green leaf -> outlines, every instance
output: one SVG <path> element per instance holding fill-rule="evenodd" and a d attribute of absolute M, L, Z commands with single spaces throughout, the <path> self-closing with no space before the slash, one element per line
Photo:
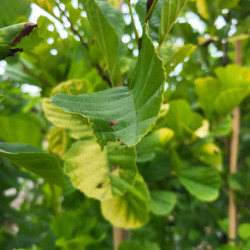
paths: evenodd
<path fill-rule="evenodd" d="M 221 181 L 218 171 L 212 168 L 202 167 L 194 167 L 196 168 L 191 168 L 183 170 L 179 176 L 179 180 L 184 187 L 193 195 L 199 199 L 203 201 L 209 202 L 214 200 L 218 198 L 219 193 L 219 189 Z"/>
<path fill-rule="evenodd" d="M 214 166 L 218 169 L 220 169 L 222 165 L 222 156 L 220 148 L 213 143 L 208 143 L 204 142 L 206 143 L 200 143 L 196 145 L 193 152 L 194 152 L 194 156 L 204 163 Z"/>
<path fill-rule="evenodd" d="M 229 65 L 226 67 L 220 67 L 215 70 L 215 72 L 221 84 L 221 88 L 224 90 L 239 88 L 244 89 L 244 91 L 248 90 L 249 92 L 250 84 L 250 70 L 249 68 L 241 67 L 237 65 Z"/>
<path fill-rule="evenodd" d="M 67 149 L 69 141 L 69 139 L 65 130 L 66 129 L 55 127 L 48 132 L 47 137 L 49 143 L 48 150 L 48 151 L 56 154 L 60 156 L 61 157 L 63 157 Z"/>
<path fill-rule="evenodd" d="M 162 7 L 161 16 L 160 26 L 159 33 L 159 43 L 161 44 L 166 38 L 173 25 L 175 22 L 181 11 L 188 1 L 189 0 L 173 0 L 175 1 L 169 0 L 164 0 Z"/>
<path fill-rule="evenodd" d="M 198 12 L 201 16 L 203 18 L 207 20 L 209 20 L 210 16 L 210 13 L 209 12 L 207 0 L 196 0 L 196 5 Z"/>
<path fill-rule="evenodd" d="M 168 127 L 174 131 L 174 135 L 178 140 L 182 140 L 186 138 L 190 133 L 188 128 L 192 120 L 192 111 L 189 105 L 186 100 L 178 99 L 180 100 L 175 100 L 170 102 L 170 107 L 168 112 L 166 116 L 166 123 L 167 127 Z"/>
<path fill-rule="evenodd" d="M 172 130 L 167 128 L 162 128 L 157 130 L 143 138 L 143 140 L 138 143 L 136 147 L 137 155 L 137 162 L 145 162 L 153 160 L 156 154 L 155 150 L 160 149 L 164 149 L 165 147 L 172 138 L 174 134 Z"/>
<path fill-rule="evenodd" d="M 220 115 L 227 115 L 231 113 L 235 107 L 236 107 L 240 104 L 245 97 L 247 93 L 246 92 L 244 89 L 235 88 L 233 89 L 229 89 L 221 92 L 217 98 L 216 98 L 214 103 L 215 109 L 216 112 Z"/>
<path fill-rule="evenodd" d="M 56 126 L 61 128 L 65 128 L 67 132 L 68 132 L 70 136 L 76 139 L 90 138 L 92 135 L 92 133 L 89 127 L 88 121 L 83 117 L 76 115 L 68 113 L 67 113 L 59 108 L 51 104 L 51 100 L 47 98 L 43 98 L 42 101 L 42 105 L 46 118 L 52 123 Z"/>
<path fill-rule="evenodd" d="M 116 32 L 119 38 L 120 38 L 123 32 L 125 27 L 125 23 L 122 12 L 116 8 L 111 5 L 110 3 L 102 1 L 96 1 L 96 2 L 102 13 L 104 15 L 108 22 L 113 28 Z"/>
<path fill-rule="evenodd" d="M 37 25 L 29 22 L 27 23 L 22 23 L 13 25 L 0 29 L 0 60 L 4 59 L 5 57 L 12 56 L 17 52 L 31 49 L 40 43 L 43 40 L 39 36 L 36 29 L 32 32 L 32 31 Z"/>
<path fill-rule="evenodd" d="M 130 241 L 123 241 L 119 246 L 118 250 L 160 250 L 160 248 L 157 243 L 147 241 L 139 242 L 141 241 L 132 240 Z"/>
<path fill-rule="evenodd" d="M 63 93 L 71 95 L 77 95 L 81 94 L 90 93 L 92 90 L 91 84 L 87 81 L 82 79 L 72 79 L 72 80 L 60 83 L 60 84 L 53 88 L 51 92 L 51 96 L 61 93 Z"/>
<path fill-rule="evenodd" d="M 19 1 L 13 0 L 1 0 L 0 17 L 0 27 L 5 27 L 10 25 L 15 24 L 19 22 L 23 22 L 27 21 L 29 16 L 30 16 L 31 10 L 30 1 L 28 0 L 17 0 Z"/>
<path fill-rule="evenodd" d="M 241 223 L 238 229 L 239 236 L 243 239 L 246 239 L 250 238 L 250 223 L 243 223 L 242 225 Z"/>
<path fill-rule="evenodd" d="M 228 181 L 231 188 L 235 190 L 243 192 L 248 189 L 250 188 L 250 173 L 246 173 L 238 172 L 239 173 L 230 174 L 228 177 Z"/>
<path fill-rule="evenodd" d="M 0 116 L 0 138 L 4 140 L 5 142 L 14 143 L 26 143 L 36 147 L 41 147 L 42 139 L 40 124 L 29 116 L 23 116 L 23 118 L 16 116 Z M 32 136 L 30 136 L 30 131 L 32 131 Z"/>
<path fill-rule="evenodd" d="M 122 196 L 118 195 L 111 199 L 101 202 L 101 207 L 103 215 L 113 226 L 129 229 L 141 227 L 143 225 L 148 221 L 148 213 L 149 199 L 150 199 L 148 191 L 146 184 L 142 178 L 138 173 L 135 182 L 133 188 L 129 190 Z"/>
<path fill-rule="evenodd" d="M 210 77 L 206 77 L 208 78 L 198 78 L 195 82 L 195 91 L 198 96 L 199 104 L 201 108 L 202 108 L 204 112 L 206 117 L 210 120 L 212 120 L 214 115 L 214 100 L 216 99 L 220 92 L 220 84 L 217 79 Z"/>
<path fill-rule="evenodd" d="M 239 0 L 226 0 L 228 1 L 221 0 L 217 0 L 217 3 L 220 9 L 231 9 L 237 7 L 237 6 L 239 2 Z"/>
<path fill-rule="evenodd" d="M 232 130 L 232 120 L 231 116 L 227 116 L 227 117 L 223 119 L 217 124 L 214 125 L 216 126 L 213 126 L 211 130 L 211 134 L 218 137 L 226 136 L 230 134 Z"/>
<path fill-rule="evenodd" d="M 136 155 L 134 147 L 129 148 L 119 142 L 113 143 L 109 143 L 107 147 L 102 151 L 94 139 L 89 139 L 91 140 L 80 141 L 72 145 L 66 154 L 64 160 L 65 160 L 64 171 L 71 179 L 73 185 L 78 189 L 85 193 L 87 196 L 101 200 L 109 199 L 118 194 L 123 195 L 133 185 L 137 171 L 135 162 L 136 160 Z"/>
<path fill-rule="evenodd" d="M 166 215 L 170 213 L 173 209 L 177 201 L 177 197 L 176 197 L 175 193 L 166 191 L 154 190 L 152 191 L 150 191 L 151 200 L 150 201 L 150 209 L 154 214 L 159 215 Z"/>
<path fill-rule="evenodd" d="M 41 150 L 26 144 L 6 143 L 0 143 L 0 155 L 6 158 L 11 161 L 15 164 L 28 170 L 40 176 L 49 182 L 56 184 L 61 187 L 66 188 L 67 186 L 60 164 L 59 160 L 54 156 L 47 153 Z"/>
<path fill-rule="evenodd" d="M 134 76 L 129 86 L 118 87 L 99 92 L 76 96 L 72 96 L 63 94 L 56 95 L 52 97 L 52 104 L 68 112 L 82 115 L 88 119 L 99 144 L 103 147 L 110 141 L 114 141 L 118 139 L 129 146 L 137 144 L 147 133 L 153 127 L 159 113 L 162 101 L 163 85 L 165 77 L 164 70 L 162 66 L 162 62 L 158 57 L 154 49 L 152 42 L 146 33 L 144 34 L 142 47 L 137 64 Z"/>
<path fill-rule="evenodd" d="M 90 23 L 94 32 L 98 39 L 97 40 L 104 58 L 107 65 L 111 81 L 114 85 L 119 83 L 121 76 L 119 68 L 118 51 L 118 42 L 119 44 L 118 36 L 115 29 L 113 28 L 103 14 L 98 5 L 94 0 L 83 0 L 81 1 L 86 12 Z"/>
<path fill-rule="evenodd" d="M 175 69 L 178 64 L 183 62 L 194 50 L 196 47 L 197 46 L 189 45 L 188 45 L 178 48 L 178 50 L 172 53 L 171 54 L 170 56 L 168 55 L 167 54 L 169 50 L 169 47 L 167 46 L 161 46 L 161 48 L 159 51 L 159 55 L 163 60 L 165 70 L 167 75 Z"/>

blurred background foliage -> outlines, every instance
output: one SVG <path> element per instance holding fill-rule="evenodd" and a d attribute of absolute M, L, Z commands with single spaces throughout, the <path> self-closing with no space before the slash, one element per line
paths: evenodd
<path fill-rule="evenodd" d="M 240 249 L 245 250 L 250 249 L 250 153 L 250 124 L 249 69 L 231 65 L 226 68 L 221 67 L 235 62 L 235 40 L 242 40 L 243 60 L 243 67 L 250 67 L 249 33 L 250 21 L 250 0 L 196 0 L 188 2 L 159 52 L 162 59 L 168 61 L 174 52 L 184 47 L 190 55 L 184 62 L 179 64 L 174 62 L 168 66 L 176 69 L 169 74 L 165 85 L 164 102 L 160 115 L 154 128 L 137 146 L 137 166 L 150 191 L 151 197 L 149 220 L 147 224 L 138 229 L 127 231 L 126 240 L 120 245 L 119 250 L 134 249 L 162 250 L 177 249 Z M 36 49 L 18 54 L 13 57 L 0 62 L 0 141 L 26 143 L 54 154 L 62 159 L 66 152 L 79 136 L 64 127 L 56 128 L 42 107 L 42 98 L 47 98 L 59 91 L 74 94 L 99 91 L 109 88 L 105 63 L 81 2 L 65 0 L 1 0 L 0 13 L 0 27 L 30 20 L 39 24 L 39 33 L 45 39 Z M 99 203 L 70 186 L 66 191 L 50 183 L 0 157 L 0 250 L 17 249 L 63 249 L 67 250 L 88 249 L 108 250 L 113 248 L 112 226 L 103 218 Z M 117 0 L 110 0 L 109 3 L 123 12 L 124 21 L 119 20 L 119 15 L 114 16 L 113 22 L 119 24 L 116 28 L 121 35 L 122 41 L 119 47 L 121 74 L 127 79 L 131 78 L 138 53 L 137 45 L 127 4 Z M 238 173 L 229 176 L 230 137 L 232 130 L 232 109 L 241 103 L 241 125 Z M 235 190 L 239 225 L 237 247 L 228 245 L 228 191 L 229 185 Z M 131 1 L 137 28 L 141 34 L 146 12 L 146 0 Z M 157 47 L 159 22 L 157 7 L 150 24 L 150 34 Z M 88 43 L 88 50 L 83 46 Z"/>

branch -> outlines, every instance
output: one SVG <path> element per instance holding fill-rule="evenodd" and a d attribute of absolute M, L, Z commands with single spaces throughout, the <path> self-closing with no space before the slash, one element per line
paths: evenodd
<path fill-rule="evenodd" d="M 158 1 L 159 0 L 154 0 L 154 1 L 149 9 L 149 11 L 147 13 L 145 23 L 147 23 L 151 18 L 153 14 L 155 8 Z"/>

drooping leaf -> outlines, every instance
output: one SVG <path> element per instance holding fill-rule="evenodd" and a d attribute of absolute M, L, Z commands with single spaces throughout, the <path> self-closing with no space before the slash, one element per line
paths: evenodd
<path fill-rule="evenodd" d="M 165 215 L 170 213 L 173 209 L 177 201 L 177 199 L 176 195 L 172 192 L 156 190 L 152 190 L 154 191 L 150 191 L 151 200 L 150 201 L 150 209 L 152 212 L 153 213 L 157 215 Z"/>
<path fill-rule="evenodd" d="M 11 161 L 15 164 L 28 170 L 38 175 L 48 181 L 64 188 L 68 187 L 67 186 L 60 164 L 59 160 L 54 156 L 47 153 L 41 150 L 26 144 L 6 143 L 0 143 L 0 155 L 6 158 Z"/>
<path fill-rule="evenodd" d="M 76 139 L 90 138 L 92 135 L 92 133 L 89 127 L 88 121 L 85 118 L 78 115 L 71 114 L 66 112 L 51 104 L 51 100 L 47 98 L 43 98 L 42 102 L 42 106 L 45 113 L 46 118 L 52 123 L 56 126 L 62 128 L 66 129 L 70 136 Z"/>
<path fill-rule="evenodd" d="M 109 199 L 118 194 L 123 195 L 133 185 L 137 170 L 135 163 L 136 159 L 136 156 L 134 147 L 129 148 L 119 142 L 113 143 L 109 143 L 107 147 L 102 151 L 94 139 L 89 139 L 91 140 L 80 141 L 72 145 L 72 146 L 65 155 L 65 162 L 64 171 L 71 179 L 73 185 L 78 189 L 85 193 L 87 196 L 101 200 Z"/>
<path fill-rule="evenodd" d="M 182 185 L 193 195 L 199 199 L 207 202 L 215 200 L 218 197 L 219 193 L 220 182 L 221 182 L 219 174 L 217 170 L 212 168 L 204 167 L 192 167 L 194 168 L 189 168 L 182 171 L 178 178 Z"/>
<path fill-rule="evenodd" d="M 135 182 L 133 188 L 129 190 L 122 196 L 118 195 L 111 199 L 101 202 L 101 207 L 103 215 L 107 220 L 115 226 L 128 229 L 136 228 L 140 227 L 145 224 L 148 220 L 149 195 L 147 187 L 144 181 L 141 176 L 137 174 Z"/>
<path fill-rule="evenodd" d="M 38 34 L 36 28 L 32 33 L 32 31 L 37 25 L 29 22 L 27 23 L 22 23 L 13 25 L 0 29 L 0 60 L 1 60 L 9 56 L 13 56 L 17 52 L 22 52 L 22 51 L 27 49 L 28 50 L 33 48 L 37 45 L 42 41 L 42 39 Z"/>
<path fill-rule="evenodd" d="M 163 84 L 165 76 L 161 61 L 158 57 L 154 49 L 152 42 L 146 33 L 143 37 L 143 43 L 142 47 L 133 79 L 129 86 L 118 87 L 99 92 L 76 96 L 72 96 L 63 94 L 59 94 L 52 97 L 52 104 L 68 112 L 82 115 L 88 118 L 92 129 L 101 147 L 105 146 L 108 141 L 114 141 L 118 139 L 130 146 L 137 144 L 141 139 L 152 127 L 157 118 L 160 108 L 162 100 Z"/>
<path fill-rule="evenodd" d="M 139 250 L 160 250 L 160 249 L 159 245 L 153 242 L 147 241 L 139 242 L 141 241 L 132 240 L 130 241 L 123 241 L 119 246 L 118 250 L 130 250 L 134 249 Z"/>
<path fill-rule="evenodd" d="M 90 23 L 93 30 L 98 39 L 98 43 L 108 68 L 109 74 L 111 81 L 114 85 L 119 83 L 121 76 L 119 68 L 118 55 L 118 36 L 115 29 L 113 28 L 103 14 L 98 5 L 94 0 L 81 0 L 81 1 L 86 12 Z"/>
<path fill-rule="evenodd" d="M 175 1 L 169 0 L 164 0 L 162 7 L 161 16 L 160 26 L 159 33 L 159 43 L 161 44 L 166 38 L 173 25 L 175 22 L 181 11 L 186 4 L 188 0 L 173 0 Z"/>

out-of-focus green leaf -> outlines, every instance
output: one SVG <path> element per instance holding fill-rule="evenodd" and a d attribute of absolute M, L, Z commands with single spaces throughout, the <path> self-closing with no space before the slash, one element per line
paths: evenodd
<path fill-rule="evenodd" d="M 175 137 L 180 140 L 185 139 L 190 133 L 188 129 L 191 121 L 192 119 L 192 111 L 188 103 L 184 100 L 179 99 L 181 100 L 175 100 L 171 102 L 170 103 L 170 107 L 168 112 L 166 116 L 166 123 L 167 127 L 168 127 L 174 131 L 174 137 Z"/>
<path fill-rule="evenodd" d="M 142 47 L 137 64 L 134 77 L 129 86 L 118 87 L 99 92 L 76 96 L 72 96 L 63 94 L 59 94 L 52 97 L 52 104 L 68 112 L 82 115 L 88 119 L 99 144 L 104 147 L 108 141 L 120 140 L 129 146 L 132 146 L 138 143 L 153 126 L 159 113 L 162 101 L 163 85 L 165 77 L 164 70 L 162 66 L 162 62 L 157 55 L 154 49 L 152 42 L 146 33 L 144 34 Z"/>
<path fill-rule="evenodd" d="M 212 135 L 217 136 L 226 136 L 230 134 L 232 130 L 232 120 L 230 116 L 227 116 L 227 117 L 223 119 L 217 124 L 214 125 L 216 126 L 213 126 L 211 131 Z"/>
<path fill-rule="evenodd" d="M 122 12 L 116 8 L 112 6 L 109 2 L 102 1 L 98 1 L 96 2 L 102 13 L 104 15 L 108 22 L 113 28 L 116 32 L 119 38 L 121 38 L 125 25 L 125 23 Z"/>
<path fill-rule="evenodd" d="M 26 144 L 4 143 L 0 143 L 0 155 L 6 158 L 11 161 L 15 164 L 28 170 L 40 176 L 49 182 L 54 183 L 61 187 L 66 188 L 67 186 L 60 164 L 59 160 L 54 156 L 47 153 L 41 150 Z"/>
<path fill-rule="evenodd" d="M 239 1 L 240 0 L 226 0 L 228 1 L 220 0 L 216 0 L 218 5 L 220 9 L 230 9 L 234 8 L 238 5 Z"/>
<path fill-rule="evenodd" d="M 45 113 L 46 118 L 56 126 L 61 128 L 65 128 L 67 132 L 68 132 L 70 136 L 76 139 L 89 138 L 93 135 L 89 127 L 88 121 L 85 118 L 78 115 L 71 114 L 66 112 L 51 104 L 51 100 L 45 97 L 42 101 L 42 106 Z"/>
<path fill-rule="evenodd" d="M 0 138 L 4 140 L 5 142 L 14 143 L 26 143 L 36 147 L 41 147 L 42 139 L 40 124 L 30 117 L 28 116 L 23 116 L 22 120 L 21 117 L 13 116 L 0 116 Z M 31 130 L 32 132 L 32 136 L 30 136 L 31 134 Z"/>
<path fill-rule="evenodd" d="M 217 167 L 217 169 L 220 169 L 222 165 L 222 156 L 220 148 L 213 143 L 200 143 L 202 144 L 198 144 L 194 149 L 194 156 L 204 163 L 210 164 L 211 165 Z"/>
<path fill-rule="evenodd" d="M 55 127 L 51 129 L 47 135 L 48 142 L 49 142 L 48 150 L 53 153 L 57 154 L 61 157 L 63 157 L 67 149 L 67 148 L 69 141 L 67 134 L 64 128 L 61 128 Z"/>
<path fill-rule="evenodd" d="M 118 250 L 130 250 L 134 249 L 139 250 L 160 250 L 160 248 L 157 243 L 146 241 L 141 242 L 134 240 L 130 241 L 123 241 L 119 246 Z"/>
<path fill-rule="evenodd" d="M 24 22 L 28 21 L 28 18 L 31 12 L 30 0 L 17 0 L 19 1 L 13 0 L 1 0 L 0 17 L 0 27 L 5 27 L 10 25 L 15 24 L 19 22 Z"/>
<path fill-rule="evenodd" d="M 173 25 L 175 22 L 181 11 L 188 1 L 189 0 L 177 0 L 173 1 L 169 0 L 164 0 L 162 7 L 161 16 L 160 26 L 159 33 L 159 43 L 161 44 L 166 38 Z"/>
<path fill-rule="evenodd" d="M 111 199 L 101 202 L 101 206 L 102 212 L 104 217 L 115 226 L 128 229 L 137 228 L 143 226 L 148 220 L 148 213 L 149 199 L 150 199 L 148 191 L 146 184 L 142 178 L 138 173 L 135 182 L 133 188 L 129 190 L 122 196 L 118 195 Z"/>
<path fill-rule="evenodd" d="M 231 111 L 240 104 L 245 97 L 247 93 L 244 89 L 235 88 L 233 89 L 229 89 L 224 91 L 219 94 L 214 103 L 215 109 L 216 112 L 220 115 L 226 115 L 230 114 Z"/>
<path fill-rule="evenodd" d="M 178 176 L 181 183 L 190 193 L 199 199 L 203 201 L 209 202 L 214 200 L 218 198 L 219 193 L 219 189 L 221 181 L 218 171 L 216 169 L 205 167 L 192 167 L 194 168 L 189 168 L 182 171 L 180 175 Z"/>
<path fill-rule="evenodd" d="M 165 215 L 171 213 L 177 201 L 177 197 L 176 197 L 175 193 L 166 191 L 154 190 L 152 191 L 150 191 L 151 200 L 150 201 L 150 209 L 152 212 L 153 213 L 157 215 Z"/>
<path fill-rule="evenodd" d="M 174 134 L 172 130 L 167 128 L 162 128 L 160 129 L 155 131 L 151 134 L 145 137 L 142 141 L 138 143 L 136 147 L 137 155 L 137 162 L 145 162 L 150 161 L 154 158 L 156 154 L 155 150 L 160 149 L 164 149 L 164 148 L 171 139 L 172 138 Z"/>
<path fill-rule="evenodd" d="M 238 191 L 244 192 L 244 190 L 246 190 L 250 188 L 250 175 L 249 173 L 245 173 L 237 172 L 238 173 L 230 174 L 228 177 L 228 181 L 231 188 Z"/>
<path fill-rule="evenodd" d="M 89 82 L 85 80 L 73 79 L 72 80 L 60 83 L 60 84 L 53 88 L 51 92 L 51 96 L 61 93 L 63 93 L 71 95 L 77 95 L 86 93 L 90 93 L 92 90 L 92 88 Z"/>
<path fill-rule="evenodd" d="M 210 18 L 210 14 L 209 12 L 207 0 L 196 0 L 196 6 L 200 15 L 201 15 L 201 17 L 207 20 Z"/>
<path fill-rule="evenodd" d="M 221 84 L 221 88 L 224 90 L 232 89 L 237 88 L 241 88 L 245 90 L 245 91 L 250 89 L 250 70 L 249 68 L 241 67 L 237 65 L 229 65 L 226 67 L 220 67 L 215 70 L 215 72 Z"/>
<path fill-rule="evenodd" d="M 164 67 L 167 75 L 175 69 L 178 64 L 183 62 L 194 50 L 196 47 L 192 45 L 185 45 L 187 46 L 183 46 L 169 56 L 165 53 L 169 53 L 166 51 L 170 49 L 167 47 L 162 46 L 159 52 L 160 57 L 163 59 Z"/>
<path fill-rule="evenodd" d="M 214 106 L 214 100 L 216 99 L 220 92 L 220 86 L 219 82 L 215 78 L 209 77 L 205 78 L 198 78 L 195 82 L 195 90 L 198 97 L 200 107 L 202 108 L 207 118 L 211 120 L 213 118 Z"/>
<path fill-rule="evenodd" d="M 102 151 L 94 139 L 76 142 L 66 154 L 64 159 L 65 159 L 64 171 L 71 179 L 73 185 L 90 197 L 102 200 L 106 200 L 111 198 L 118 194 L 123 195 L 133 185 L 137 171 L 135 162 L 136 160 L 136 155 L 134 147 L 129 148 L 119 142 L 113 143 L 109 143 L 107 147 Z"/>
<path fill-rule="evenodd" d="M 118 36 L 115 29 L 111 26 L 107 18 L 103 14 L 100 8 L 97 3 L 93 0 L 81 0 L 81 1 L 86 12 L 90 23 L 94 32 L 98 39 L 98 43 L 102 52 L 104 58 L 108 68 L 109 74 L 111 81 L 114 85 L 119 83 L 121 76 L 119 68 L 118 51 Z"/>
<path fill-rule="evenodd" d="M 242 225 L 241 223 L 238 229 L 239 236 L 243 239 L 246 239 L 250 238 L 250 223 L 243 223 Z"/>

